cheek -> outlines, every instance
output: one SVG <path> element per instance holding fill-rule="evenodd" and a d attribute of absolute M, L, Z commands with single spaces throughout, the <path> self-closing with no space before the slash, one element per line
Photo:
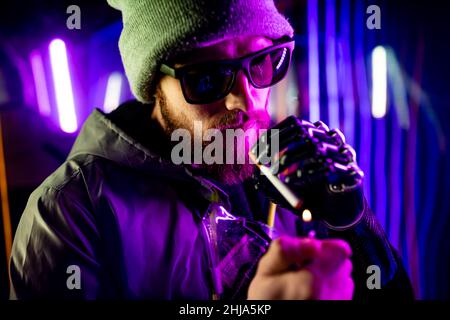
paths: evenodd
<path fill-rule="evenodd" d="M 171 114 L 175 116 L 179 119 L 188 119 L 196 116 L 191 105 L 187 103 L 184 97 L 181 87 L 180 82 L 176 79 L 165 76 L 161 81 L 161 87 L 165 95 L 167 105 L 170 110 Z"/>
<path fill-rule="evenodd" d="M 258 89 L 254 88 L 254 90 L 252 93 L 255 100 L 258 104 L 259 105 L 263 106 L 266 108 L 268 107 L 268 103 L 265 103 L 268 101 L 270 93 L 270 88 L 260 89 Z"/>

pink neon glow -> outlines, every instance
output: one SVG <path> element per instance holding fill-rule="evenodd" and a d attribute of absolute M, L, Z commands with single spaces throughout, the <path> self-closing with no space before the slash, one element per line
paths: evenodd
<path fill-rule="evenodd" d="M 78 126 L 76 117 L 74 100 L 70 75 L 66 47 L 65 43 L 59 39 L 55 39 L 50 43 L 49 48 L 55 92 L 58 110 L 59 120 L 60 126 L 63 131 L 68 133 L 72 133 L 76 131 Z"/>
<path fill-rule="evenodd" d="M 33 51 L 30 56 L 30 60 L 35 86 L 37 101 L 40 114 L 45 116 L 49 116 L 51 112 L 50 103 L 49 101 L 47 85 L 45 75 L 43 64 L 42 57 L 39 52 Z"/>

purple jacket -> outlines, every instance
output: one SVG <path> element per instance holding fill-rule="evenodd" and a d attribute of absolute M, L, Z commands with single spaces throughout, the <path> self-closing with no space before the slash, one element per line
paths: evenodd
<path fill-rule="evenodd" d="M 174 165 L 164 157 L 163 137 L 147 126 L 150 107 L 131 102 L 109 115 L 95 110 L 85 123 L 67 160 L 32 193 L 22 217 L 15 236 L 10 264 L 12 285 L 11 298 L 25 299 L 30 298 L 96 299 L 101 298 L 148 299 L 209 299 L 222 292 L 223 298 L 245 298 L 246 290 L 257 263 L 270 241 L 260 225 L 250 226 L 260 213 L 240 190 L 232 196 L 209 180 L 193 175 L 183 167 Z M 368 212 L 361 226 L 347 232 L 331 235 L 349 240 L 354 252 L 354 274 L 357 298 L 386 297 L 405 298 L 411 295 L 409 283 L 400 261 L 376 223 L 372 213 Z M 377 263 L 382 269 L 384 291 L 373 293 L 365 289 L 366 266 Z M 281 208 L 276 225 L 280 232 L 295 234 L 294 216 Z M 67 284 L 73 280 L 74 268 L 79 269 L 80 287 L 74 287 Z M 222 210 L 222 218 L 213 220 L 227 224 L 211 225 L 211 214 Z"/>

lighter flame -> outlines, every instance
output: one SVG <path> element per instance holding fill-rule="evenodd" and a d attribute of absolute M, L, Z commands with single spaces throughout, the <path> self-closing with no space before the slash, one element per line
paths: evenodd
<path fill-rule="evenodd" d="M 304 222 L 311 222 L 312 220 L 312 215 L 310 211 L 311 210 L 305 209 L 302 214 L 302 218 Z"/>

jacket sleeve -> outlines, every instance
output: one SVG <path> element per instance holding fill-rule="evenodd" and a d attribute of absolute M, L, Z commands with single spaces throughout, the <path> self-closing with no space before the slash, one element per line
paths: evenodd
<path fill-rule="evenodd" d="M 100 263 L 97 254 L 98 250 L 99 236 L 92 208 L 86 207 L 90 202 L 86 193 L 82 191 L 72 192 L 66 192 L 62 189 L 41 186 L 31 194 L 15 235 L 10 262 L 10 270 L 11 284 L 10 299 L 54 298 L 59 299 L 95 299 L 101 295 Z"/>
<path fill-rule="evenodd" d="M 340 238 L 345 240 L 351 245 L 353 252 L 352 260 L 353 264 L 353 276 L 355 284 L 354 300 L 361 301 L 375 301 L 380 300 L 399 301 L 408 301 L 414 299 L 414 294 L 408 276 L 401 260 L 395 249 L 391 245 L 373 213 L 368 206 L 366 201 L 366 208 L 362 220 L 353 228 L 343 231 L 330 231 L 330 236 Z M 379 286 L 378 288 L 376 276 L 380 276 Z"/>

